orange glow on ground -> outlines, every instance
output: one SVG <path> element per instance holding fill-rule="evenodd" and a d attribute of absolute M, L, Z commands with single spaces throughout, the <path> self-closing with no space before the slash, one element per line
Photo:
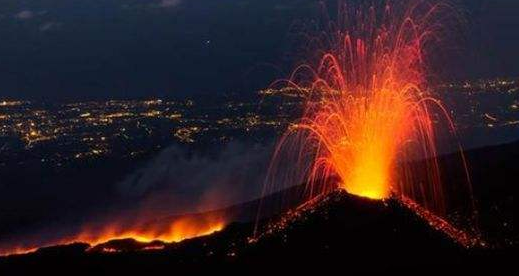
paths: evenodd
<path fill-rule="evenodd" d="M 212 234 L 223 229 L 226 224 L 224 219 L 221 217 L 198 215 L 195 217 L 186 217 L 180 218 L 169 224 L 164 225 L 144 223 L 135 223 L 129 226 L 123 226 L 122 224 L 114 223 L 110 225 L 98 227 L 88 226 L 83 229 L 81 233 L 35 246 L 19 246 L 8 248 L 0 248 L 0 256 L 17 255 L 31 253 L 42 247 L 58 245 L 63 245 L 75 243 L 87 243 L 92 248 L 97 245 L 105 243 L 112 240 L 129 239 L 144 243 L 149 243 L 153 241 L 160 241 L 166 243 L 180 242 L 184 240 Z M 143 249 L 155 249 L 152 247 L 150 248 L 146 247 Z"/>
<path fill-rule="evenodd" d="M 223 221 L 210 219 L 197 219 L 186 218 L 175 221 L 168 228 L 138 227 L 127 229 L 122 229 L 116 226 L 109 226 L 100 231 L 96 231 L 88 230 L 78 235 L 75 241 L 85 242 L 93 246 L 104 243 L 111 240 L 122 239 L 133 239 L 139 242 L 148 243 L 156 240 L 168 243 L 177 242 L 187 239 L 208 235 L 223 229 L 225 225 Z"/>

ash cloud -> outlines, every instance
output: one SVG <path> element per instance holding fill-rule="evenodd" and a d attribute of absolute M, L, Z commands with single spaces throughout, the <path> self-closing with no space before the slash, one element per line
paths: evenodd
<path fill-rule="evenodd" d="M 259 197 L 272 149 L 272 145 L 247 144 L 240 142 L 232 142 L 218 150 L 203 154 L 197 153 L 190 153 L 176 145 L 165 149 L 160 153 L 144 167 L 127 176 L 125 180 L 117 184 L 118 193 L 123 197 L 141 201 L 144 209 L 152 209 L 156 212 L 169 214 L 174 213 L 199 212 L 219 208 L 246 201 Z"/>
<path fill-rule="evenodd" d="M 34 17 L 34 12 L 30 10 L 23 10 L 14 15 L 15 18 L 21 20 L 26 20 L 30 19 Z"/>
<path fill-rule="evenodd" d="M 181 4 L 182 2 L 182 0 L 161 0 L 157 5 L 157 7 L 166 8 L 170 8 L 175 7 Z"/>

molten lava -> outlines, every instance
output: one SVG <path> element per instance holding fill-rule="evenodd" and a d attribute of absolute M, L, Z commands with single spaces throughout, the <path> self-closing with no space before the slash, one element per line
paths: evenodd
<path fill-rule="evenodd" d="M 431 46 L 440 40 L 445 29 L 442 24 L 456 16 L 448 5 L 417 0 L 396 2 L 389 1 L 357 2 L 353 8 L 340 1 L 337 20 L 326 21 L 309 43 L 318 55 L 317 62 L 300 65 L 287 80 L 276 81 L 273 85 L 298 91 L 306 103 L 301 119 L 284 134 L 276 149 L 265 187 L 265 193 L 282 182 L 307 183 L 308 198 L 328 192 L 339 187 L 352 194 L 375 199 L 383 199 L 391 196 L 408 198 L 433 213 L 443 217 L 448 216 L 448 204 L 437 155 L 436 119 L 441 117 L 455 137 L 455 128 L 448 113 L 439 100 L 434 98 L 428 84 L 427 63 Z M 457 190 L 471 194 L 467 173 L 467 186 Z M 462 151 L 460 161 L 467 171 Z M 425 165 L 416 166 L 419 161 Z"/>
<path fill-rule="evenodd" d="M 320 152 L 319 161 L 312 174 L 317 175 L 320 170 L 332 171 L 338 175 L 340 180 L 340 187 L 353 194 L 376 199 L 380 199 L 388 197 L 391 191 L 394 167 L 398 152 L 410 135 L 409 130 L 414 121 L 422 118 L 412 118 L 413 107 L 407 96 L 408 91 L 396 92 L 402 87 L 396 87 L 388 88 L 384 87 L 371 94 L 366 91 L 362 91 L 363 96 L 353 97 L 346 91 L 339 99 L 334 97 L 322 103 L 323 110 L 311 115 L 298 127 L 310 129 L 323 146 L 324 152 Z"/>
<path fill-rule="evenodd" d="M 95 230 L 91 229 L 85 230 L 76 237 L 73 241 L 79 241 L 87 243 L 92 246 L 104 243 L 111 240 L 122 239 L 133 239 L 140 242 L 148 243 L 157 240 L 170 243 L 177 242 L 187 239 L 211 234 L 224 228 L 224 221 L 218 218 L 206 217 L 196 218 L 186 217 L 173 221 L 171 224 L 163 226 L 153 225 L 134 225 L 130 227 L 123 227 L 116 225 L 105 226 L 100 230 Z"/>
<path fill-rule="evenodd" d="M 0 249 L 0 256 L 5 255 L 23 254 L 33 252 L 42 247 L 75 243 L 88 243 L 91 249 L 97 245 L 105 243 L 112 240 L 131 239 L 144 243 L 149 243 L 153 241 L 159 241 L 167 243 L 179 242 L 183 240 L 211 234 L 221 230 L 225 227 L 225 219 L 221 216 L 217 216 L 201 214 L 181 217 L 171 221 L 149 221 L 145 222 L 133 221 L 129 224 L 123 222 L 117 221 L 107 225 L 103 224 L 97 225 L 89 225 L 85 227 L 77 234 L 73 234 L 53 240 L 47 241 L 38 240 L 34 242 L 28 242 L 27 245 L 3 245 Z M 144 247 L 144 249 L 153 249 L 153 247 Z"/>

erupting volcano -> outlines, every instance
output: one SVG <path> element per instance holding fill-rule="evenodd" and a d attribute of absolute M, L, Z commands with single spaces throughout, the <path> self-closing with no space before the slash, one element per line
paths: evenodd
<path fill-rule="evenodd" d="M 428 70 L 427 62 L 444 38 L 445 22 L 456 21 L 456 15 L 452 7 L 444 3 L 433 4 L 428 1 L 377 1 L 367 4 L 361 1 L 345 2 L 340 1 L 336 20 L 324 22 L 315 36 L 310 35 L 310 49 L 318 54 L 317 62 L 300 65 L 288 79 L 275 82 L 274 87 L 287 87 L 298 91 L 306 103 L 302 118 L 285 133 L 277 147 L 270 169 L 270 174 L 266 182 L 265 191 L 277 188 L 285 182 L 307 183 L 306 193 L 310 199 L 338 188 L 343 189 L 352 194 L 373 199 L 404 198 L 406 202 L 410 200 L 433 214 L 446 218 L 460 206 L 451 204 L 446 195 L 449 183 L 442 180 L 437 148 L 437 121 L 443 120 L 449 129 L 450 135 L 456 136 L 454 125 L 441 101 L 433 96 L 428 80 L 431 74 Z M 466 187 L 457 187 L 457 194 L 450 197 L 468 199 L 460 204 L 472 207 L 470 182 L 461 148 L 460 165 L 466 174 Z"/>
<path fill-rule="evenodd" d="M 442 176 L 437 147 L 437 128 L 442 125 L 437 121 L 443 121 L 452 136 L 456 136 L 455 128 L 447 110 L 433 94 L 429 81 L 428 61 L 444 40 L 445 22 L 456 21 L 457 15 L 448 4 L 418 1 L 388 1 L 353 1 L 351 5 L 339 1 L 337 19 L 331 20 L 325 19 L 318 33 L 309 40 L 309 48 L 318 55 L 317 62 L 304 64 L 296 68 L 288 79 L 275 82 L 272 86 L 295 89 L 305 102 L 302 118 L 290 126 L 276 147 L 264 188 L 263 196 L 305 182 L 305 197 L 310 200 L 340 188 L 351 194 L 377 200 L 394 198 L 458 240 L 469 240 L 463 233 L 450 226 L 459 222 L 451 220 L 453 216 L 471 219 L 474 214 L 469 175 L 461 147 L 459 162 L 466 176 L 465 187 L 449 187 L 449 183 Z M 173 242 L 212 233 L 221 229 L 228 220 L 222 215 L 189 217 L 172 220 L 144 222 L 143 218 L 116 218 L 114 222 L 86 228 L 75 234 L 45 242 L 35 242 L 36 247 L 84 241 L 92 246 L 115 239 L 132 239 L 142 242 L 160 241 Z M 1 253 L 17 253 L 32 250 L 35 246 L 9 245 Z"/>

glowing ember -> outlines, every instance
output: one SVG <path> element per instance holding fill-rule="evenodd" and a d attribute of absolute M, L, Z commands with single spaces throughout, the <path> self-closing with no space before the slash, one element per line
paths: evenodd
<path fill-rule="evenodd" d="M 429 211 L 441 216 L 447 216 L 447 204 L 437 155 L 434 119 L 437 114 L 443 117 L 451 132 L 455 134 L 454 125 L 439 100 L 433 98 L 427 84 L 427 49 L 437 41 L 443 29 L 441 24 L 455 17 L 450 7 L 442 3 L 434 5 L 427 1 L 403 1 L 391 6 L 389 1 L 370 5 L 360 4 L 353 9 L 340 2 L 337 21 L 325 22 L 324 31 L 310 41 L 316 42 L 320 60 L 314 65 L 305 64 L 298 67 L 289 79 L 276 82 L 273 86 L 291 87 L 302 95 L 306 103 L 302 118 L 285 133 L 277 147 L 264 191 L 280 186 L 279 182 L 306 183 L 309 199 L 340 187 L 353 194 L 374 199 L 383 199 L 393 195 L 410 199 Z M 464 193 L 471 194 L 467 173 L 467 187 L 460 188 Z M 462 152 L 460 161 L 467 172 Z M 425 164 L 417 166 L 412 162 Z"/>

